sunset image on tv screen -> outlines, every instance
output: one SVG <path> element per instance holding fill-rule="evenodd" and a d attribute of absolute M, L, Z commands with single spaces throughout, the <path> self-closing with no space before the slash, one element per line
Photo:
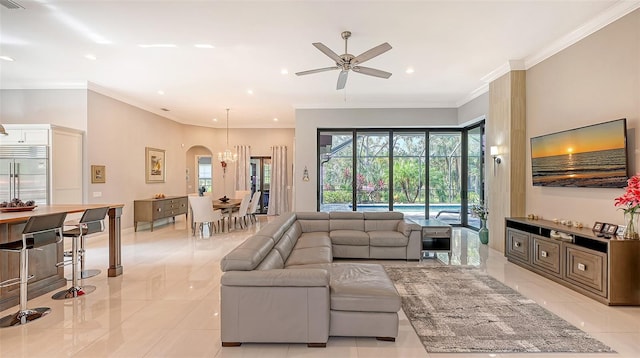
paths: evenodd
<path fill-rule="evenodd" d="M 531 138 L 531 152 L 533 185 L 540 186 L 611 187 L 626 187 L 627 173 L 626 142 L 626 118 L 594 125 L 575 129 L 547 135 Z"/>

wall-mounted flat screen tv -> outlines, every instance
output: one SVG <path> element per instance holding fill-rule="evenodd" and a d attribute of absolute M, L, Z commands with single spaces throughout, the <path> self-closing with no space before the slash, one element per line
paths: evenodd
<path fill-rule="evenodd" d="M 621 188 L 626 186 L 628 177 L 627 155 L 626 144 L 626 118 L 531 138 L 532 177 L 534 186 L 591 187 L 598 187 Z"/>

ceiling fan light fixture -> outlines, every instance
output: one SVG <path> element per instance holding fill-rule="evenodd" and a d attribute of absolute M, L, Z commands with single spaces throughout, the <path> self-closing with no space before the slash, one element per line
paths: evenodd
<path fill-rule="evenodd" d="M 325 45 L 319 42 L 312 43 L 313 46 L 330 58 L 335 61 L 335 66 L 298 72 L 295 74 L 299 76 L 334 70 L 341 70 L 336 87 L 339 90 L 344 89 L 348 75 L 349 69 L 361 74 L 388 79 L 392 74 L 388 72 L 371 68 L 359 66 L 360 64 L 384 53 L 393 48 L 386 42 L 370 49 L 357 56 L 348 53 L 347 42 L 351 35 L 351 31 L 345 31 L 340 34 L 345 42 L 345 47 L 344 54 L 340 55 L 337 54 Z"/>
<path fill-rule="evenodd" d="M 1 123 L 0 126 L 0 135 L 6 135 L 4 136 L 8 135 L 8 134 L 5 129 L 3 125 Z"/>

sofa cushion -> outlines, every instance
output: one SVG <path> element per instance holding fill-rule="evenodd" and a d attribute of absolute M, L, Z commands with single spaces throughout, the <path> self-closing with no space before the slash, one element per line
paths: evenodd
<path fill-rule="evenodd" d="M 392 247 L 401 246 L 406 247 L 408 243 L 408 237 L 401 233 L 396 231 L 372 231 L 368 233 L 370 238 L 370 246 L 381 246 Z"/>
<path fill-rule="evenodd" d="M 279 253 L 285 262 L 294 247 L 299 237 L 302 233 L 300 225 L 296 222 L 294 222 L 275 245 L 275 248 Z"/>
<path fill-rule="evenodd" d="M 260 263 L 270 252 L 274 245 L 273 239 L 269 236 L 264 236 L 257 234 L 248 238 L 228 254 L 221 260 L 221 267 L 222 271 L 249 271 L 255 269 Z"/>
<path fill-rule="evenodd" d="M 330 267 L 331 310 L 346 311 L 371 312 L 398 312 L 401 307 L 401 299 L 394 286 L 381 265 L 376 264 L 350 263 L 334 263 Z"/>
<path fill-rule="evenodd" d="M 294 265 L 302 265 L 313 264 L 328 263 L 332 262 L 332 256 L 330 247 L 313 247 L 307 248 L 294 249 L 291 253 L 288 258 L 285 262 L 285 268 Z"/>
<path fill-rule="evenodd" d="M 302 232 L 329 232 L 329 214 L 324 212 L 300 212 L 296 213 L 297 221 L 301 226 Z"/>
<path fill-rule="evenodd" d="M 364 231 L 364 214 L 361 212 L 331 212 L 330 214 L 329 227 L 330 231 L 341 230 L 355 230 Z"/>
<path fill-rule="evenodd" d="M 284 213 L 271 221 L 261 228 L 259 234 L 265 236 L 269 236 L 273 238 L 275 244 L 278 242 L 283 234 L 288 230 L 291 225 L 295 223 L 296 219 L 296 215 L 292 213 Z"/>
<path fill-rule="evenodd" d="M 304 233 L 298 238 L 297 242 L 294 247 L 296 249 L 302 248 L 319 247 L 331 247 L 331 240 L 328 233 L 324 232 L 312 232 L 308 233 Z"/>
<path fill-rule="evenodd" d="M 398 225 L 402 220 L 398 220 L 394 219 L 393 220 L 381 219 L 369 219 L 365 221 L 365 232 L 378 231 L 397 231 Z"/>
<path fill-rule="evenodd" d="M 280 254 L 277 250 L 271 250 L 270 252 L 262 261 L 256 268 L 255 270 L 263 270 L 284 269 L 284 262 Z"/>
<path fill-rule="evenodd" d="M 404 214 L 401 212 L 394 212 L 386 211 L 384 212 L 364 212 L 364 216 L 365 220 L 400 220 L 404 219 Z"/>
<path fill-rule="evenodd" d="M 329 233 L 331 240 L 332 244 L 337 245 L 352 245 L 369 246 L 369 236 L 366 232 L 362 231 L 352 230 L 334 230 Z"/>

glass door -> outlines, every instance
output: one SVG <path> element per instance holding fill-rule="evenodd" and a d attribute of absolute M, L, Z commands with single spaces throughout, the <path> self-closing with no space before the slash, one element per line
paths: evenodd
<path fill-rule="evenodd" d="M 198 189 L 204 188 L 204 193 L 212 193 L 212 161 L 211 156 L 196 156 L 197 161 L 198 183 Z"/>
<path fill-rule="evenodd" d="M 356 197 L 356 211 L 389 211 L 389 165 L 390 161 L 389 154 L 389 142 L 390 136 L 388 131 L 384 132 L 358 132 L 356 139 L 356 155 L 357 169 L 355 181 Z"/>
<path fill-rule="evenodd" d="M 429 135 L 429 201 L 430 217 L 439 219 L 451 224 L 461 224 L 462 220 L 461 203 L 461 170 L 462 166 L 461 153 L 462 136 L 460 131 L 452 132 L 438 132 L 432 131 Z"/>
<path fill-rule="evenodd" d="M 421 219 L 425 219 L 426 201 L 425 195 L 426 171 L 426 140 L 425 131 L 420 132 L 394 132 L 392 151 L 393 163 L 393 210 L 401 212 L 407 217 Z"/>
<path fill-rule="evenodd" d="M 252 197 L 257 190 L 261 192 L 260 200 L 257 209 L 257 213 L 262 214 L 266 214 L 268 209 L 270 184 L 271 168 L 271 157 L 251 157 L 250 162 L 250 177 L 251 193 Z"/>
<path fill-rule="evenodd" d="M 468 144 L 467 149 L 467 189 L 468 207 L 470 208 L 474 205 L 482 204 L 484 196 L 483 187 L 484 189 L 484 165 L 483 161 L 484 145 L 484 136 L 481 125 L 468 130 L 467 135 Z M 470 215 L 468 217 L 468 225 L 475 228 L 480 228 L 480 222 L 478 218 Z"/>

